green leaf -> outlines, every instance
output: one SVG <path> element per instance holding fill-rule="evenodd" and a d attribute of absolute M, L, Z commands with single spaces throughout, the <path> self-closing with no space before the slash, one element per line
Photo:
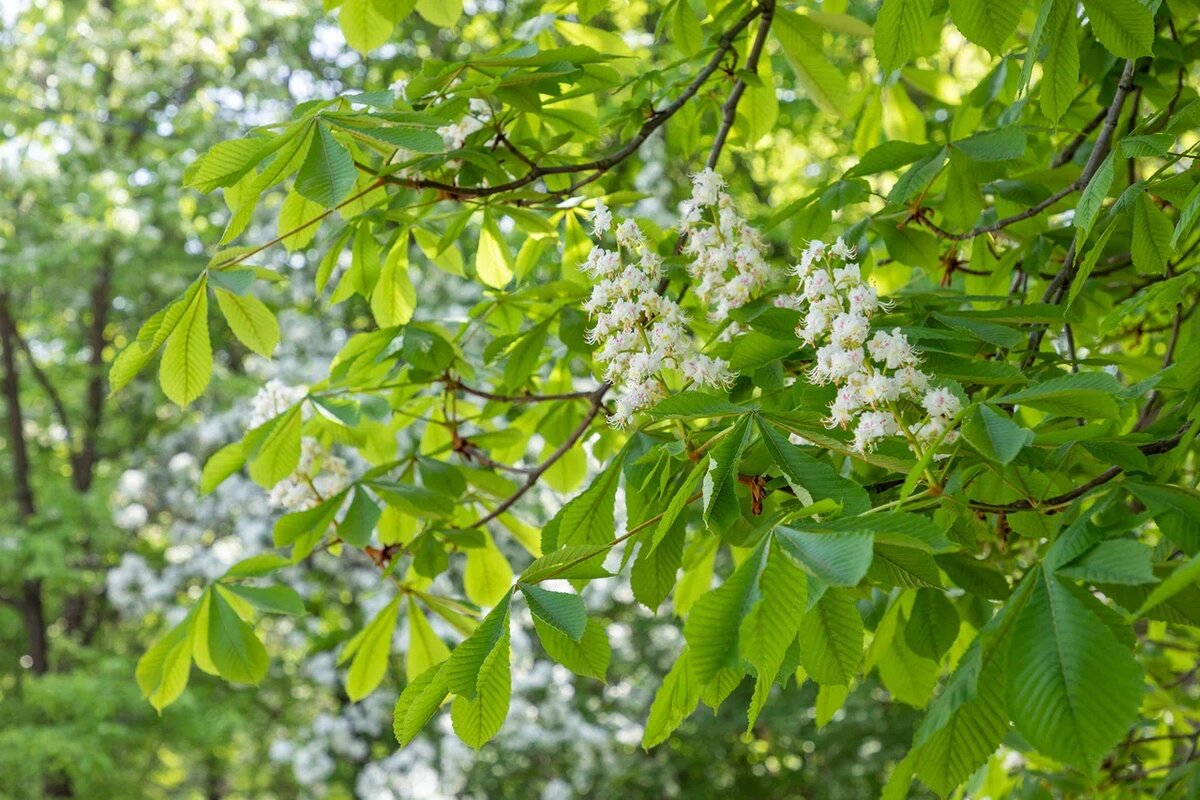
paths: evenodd
<path fill-rule="evenodd" d="M 239 340 L 253 351 L 265 357 L 270 357 L 279 341 L 279 327 L 274 315 L 263 302 L 251 295 L 237 295 L 218 287 L 215 291 L 219 306 L 230 327 Z"/>
<path fill-rule="evenodd" d="M 587 624 L 587 616 L 582 597 L 577 594 L 551 591 L 535 585 L 518 583 L 519 588 L 526 598 L 533 616 L 561 631 L 577 643 L 582 640 Z"/>
<path fill-rule="evenodd" d="M 227 599 L 225 587 L 218 587 L 215 591 L 209 590 L 208 632 L 197 631 L 197 635 L 206 635 L 208 653 L 220 676 L 231 682 L 257 684 L 265 677 L 268 667 L 268 655 L 250 627 L 239 615 Z"/>
<path fill-rule="evenodd" d="M 225 578 L 237 578 L 260 577 L 288 566 L 292 564 L 291 560 L 276 553 L 267 552 L 251 556 L 236 563 L 225 572 Z"/>
<path fill-rule="evenodd" d="M 347 42 L 353 49 L 365 54 L 387 42 L 394 27 L 393 20 L 383 14 L 377 6 L 376 0 L 343 0 L 339 17 L 339 23 Z"/>
<path fill-rule="evenodd" d="M 1200 217 L 1200 182 L 1191 191 L 1185 200 L 1173 233 L 1170 245 L 1172 252 L 1178 247 L 1180 242 L 1190 233 L 1196 222 Z"/>
<path fill-rule="evenodd" d="M 1127 157 L 1146 157 L 1167 158 L 1171 147 L 1175 141 L 1175 136 L 1169 133 L 1154 133 L 1128 136 L 1121 140 L 1120 148 L 1123 155 Z"/>
<path fill-rule="evenodd" d="M 246 437 L 245 445 L 248 451 L 250 477 L 263 488 L 270 488 L 296 470 L 301 454 L 302 417 L 300 403 L 252 430 Z"/>
<path fill-rule="evenodd" d="M 1028 582 L 983 627 L 964 655 L 941 695 L 933 701 L 913 740 L 917 772 L 923 782 L 942 796 L 946 796 L 978 769 L 998 747 L 1009 727 L 1008 713 L 1005 704 L 1009 640 L 1013 624 L 1029 595 Z"/>
<path fill-rule="evenodd" d="M 262 587 L 252 586 L 246 586 L 234 583 L 223 583 L 223 589 L 246 600 L 262 611 L 297 616 L 303 616 L 306 612 L 303 601 L 298 592 L 290 586 L 280 585 Z"/>
<path fill-rule="evenodd" d="M 671 17 L 672 33 L 672 39 L 684 55 L 690 58 L 696 56 L 702 48 L 704 43 L 704 38 L 700 23 L 687 0 L 677 0 Z"/>
<path fill-rule="evenodd" d="M 480 623 L 473 633 L 455 648 L 443 666 L 448 689 L 452 693 L 471 698 L 477 694 L 477 679 L 485 660 L 502 638 L 507 642 L 511 592 L 509 592 Z"/>
<path fill-rule="evenodd" d="M 460 695 L 455 697 L 451 710 L 451 715 L 454 731 L 465 743 L 477 750 L 494 737 L 501 727 L 507 714 L 511 695 L 511 682 L 509 632 L 506 626 L 501 636 L 485 657 L 480 665 L 475 692 L 470 696 Z"/>
<path fill-rule="evenodd" d="M 865 576 L 872 560 L 874 537 L 872 533 L 864 531 L 831 533 L 818 533 L 806 532 L 789 527 L 779 526 L 775 533 L 777 539 L 786 550 L 803 564 L 812 574 L 833 586 L 853 587 L 857 585 Z"/>
<path fill-rule="evenodd" d="M 749 409 L 712 395 L 695 391 L 684 391 L 670 395 L 651 408 L 647 413 L 656 419 L 671 418 L 693 419 L 700 418 L 712 419 L 748 413 Z"/>
<path fill-rule="evenodd" d="M 1007 41 L 1015 31 L 1025 6 L 1025 0 L 951 0 L 950 7 L 951 19 L 967 39 L 985 48 L 994 55 L 999 55 Z"/>
<path fill-rule="evenodd" d="M 1092 583 L 1136 585 L 1157 582 L 1152 566 L 1152 549 L 1130 538 L 1103 541 L 1065 566 L 1058 569 L 1058 574 Z"/>
<path fill-rule="evenodd" d="M 1137 0 L 1083 0 L 1084 9 L 1090 21 L 1093 32 L 1102 45 L 1116 56 L 1129 59 L 1151 55 L 1154 38 L 1153 12 Z"/>
<path fill-rule="evenodd" d="M 354 489 L 354 496 L 345 516 L 338 527 L 338 534 L 342 540 L 354 547 L 362 548 L 369 544 L 372 535 L 382 513 L 380 508 L 363 487 L 359 486 Z"/>
<path fill-rule="evenodd" d="M 655 695 L 644 730 L 642 744 L 647 749 L 665 741 L 669 736 L 696 707 L 699 702 L 703 683 L 696 678 L 691 664 L 690 651 L 685 648 L 668 673 Z"/>
<path fill-rule="evenodd" d="M 521 573 L 520 580 L 526 583 L 536 583 L 551 578 L 574 579 L 587 579 L 611 577 L 610 573 L 602 567 L 602 563 L 610 548 L 606 545 L 577 545 L 564 547 L 540 557 L 533 562 Z"/>
<path fill-rule="evenodd" d="M 705 460 L 694 465 L 687 477 L 677 490 L 668 504 L 646 548 L 651 553 L 655 552 L 662 542 L 675 527 L 677 522 L 689 503 L 691 502 L 702 477 L 707 474 L 707 468 Z"/>
<path fill-rule="evenodd" d="M 312 508 L 284 515 L 277 520 L 273 532 L 273 540 L 276 547 L 283 547 L 295 543 L 302 537 L 312 539 L 314 544 L 333 521 L 345 498 L 346 492 L 343 491 Z"/>
<path fill-rule="evenodd" d="M 775 428 L 760 418 L 756 420 L 765 446 L 772 459 L 781 470 L 798 498 L 812 502 L 829 499 L 838 503 L 846 514 L 858 514 L 870 508 L 870 499 L 863 488 L 851 480 L 841 477 L 831 466 L 808 455 L 798 446 L 791 443 Z"/>
<path fill-rule="evenodd" d="M 733 525 L 742 515 L 736 492 L 740 460 L 749 436 L 748 417 L 742 417 L 712 450 L 702 484 L 703 498 L 703 517 L 705 524 L 715 531 Z"/>
<path fill-rule="evenodd" d="M 1069 308 L 1082 290 L 1102 254 L 1109 239 L 1116 228 L 1116 220 L 1112 220 L 1105 228 L 1087 254 L 1082 260 L 1072 281 L 1066 305 Z"/>
<path fill-rule="evenodd" d="M 931 587 L 936 588 L 943 586 L 937 563 L 931 554 L 920 549 L 875 543 L 874 558 L 867 573 L 868 579 L 886 586 L 897 586 L 907 588 Z"/>
<path fill-rule="evenodd" d="M 485 210 L 480 230 L 475 262 L 476 275 L 486 286 L 501 289 L 508 285 L 513 278 L 511 253 L 490 211 Z"/>
<path fill-rule="evenodd" d="M 443 663 L 429 669 L 407 685 L 397 702 L 394 713 L 394 734 L 402 747 L 410 743 L 433 716 L 448 694 L 447 681 Z"/>
<path fill-rule="evenodd" d="M 1141 193 L 1133 209 L 1132 226 L 1132 257 L 1135 268 L 1140 274 L 1163 275 L 1172 251 L 1170 242 L 1173 234 L 1173 226 L 1170 220 L 1147 193 Z"/>
<path fill-rule="evenodd" d="M 470 600 L 480 606 L 492 606 L 506 596 L 511 586 L 513 575 L 511 566 L 508 561 L 495 545 L 489 533 L 483 532 L 485 542 L 484 546 L 471 548 L 466 551 L 467 559 L 464 577 L 464 587 Z"/>
<path fill-rule="evenodd" d="M 1034 432 L 1016 424 L 1008 416 L 986 404 L 976 406 L 975 411 L 962 429 L 963 436 L 980 454 L 989 459 L 1003 465 L 1010 464 L 1022 450 L 1034 441 Z"/>
<path fill-rule="evenodd" d="M 843 114 L 847 107 L 843 100 L 850 94 L 847 79 L 831 60 L 824 55 L 822 32 L 809 18 L 786 9 L 777 9 L 775 18 L 774 32 L 806 95 L 820 108 L 829 113 Z"/>
<path fill-rule="evenodd" d="M 937 662 L 947 652 L 958 636 L 960 621 L 954 606 L 942 591 L 934 589 L 918 589 L 904 628 L 905 640 L 909 648 L 917 655 Z"/>
<path fill-rule="evenodd" d="M 607 468 L 595 478 L 589 487 L 566 503 L 542 529 L 542 550 L 547 553 L 568 545 L 602 545 L 612 540 L 615 534 L 616 526 L 614 513 L 616 492 L 622 467 L 622 456 L 614 458 Z"/>
<path fill-rule="evenodd" d="M 759 712 L 765 704 L 772 685 L 778 675 L 788 649 L 797 637 L 807 601 L 807 580 L 803 571 L 784 551 L 778 543 L 772 540 L 769 544 L 764 566 L 759 579 L 760 598 L 750 609 L 741 622 L 738 637 L 738 647 L 741 657 L 754 666 L 756 674 L 755 689 L 748 716 L 748 724 L 752 726 Z"/>
<path fill-rule="evenodd" d="M 1073 223 L 1079 232 L 1081 242 L 1087 238 L 1101 209 L 1102 204 L 1108 193 L 1114 177 L 1115 157 L 1114 153 L 1109 153 L 1094 174 L 1082 193 L 1076 208 Z"/>
<path fill-rule="evenodd" d="M 1145 617 L 1149 612 L 1170 599 L 1185 589 L 1196 584 L 1200 579 L 1200 554 L 1198 554 L 1179 566 L 1156 587 L 1145 600 L 1134 615 L 1135 618 Z"/>
<path fill-rule="evenodd" d="M 921 144 L 897 140 L 885 142 L 876 146 L 864 154 L 856 165 L 845 173 L 846 178 L 876 174 L 896 169 L 936 155 L 940 148 L 930 144 Z"/>
<path fill-rule="evenodd" d="M 348 194 L 358 178 L 351 153 L 335 139 L 327 126 L 318 124 L 307 154 L 296 178 L 295 190 L 305 197 L 325 208 L 333 208 Z"/>
<path fill-rule="evenodd" d="M 182 694 L 188 682 L 192 660 L 193 642 L 192 618 L 188 618 L 172 629 L 147 650 L 137 662 L 136 679 L 143 695 L 159 713 Z"/>
<path fill-rule="evenodd" d="M 1047 23 L 1048 50 L 1043 65 L 1043 76 L 1040 86 L 1040 103 L 1042 111 L 1048 118 L 1057 123 L 1075 99 L 1080 63 L 1077 36 L 1078 23 L 1075 13 L 1075 4 L 1069 0 L 1055 0 L 1053 9 Z M 1102 191 L 1107 191 L 1107 183 Z"/>
<path fill-rule="evenodd" d="M 1109 750 L 1118 743 L 1136 719 L 1142 692 L 1142 671 L 1132 654 L 1096 616 L 1055 577 L 1040 570 L 1034 574 L 1030 598 L 1014 625 L 1010 650 L 1007 690 L 1009 710 L 1019 732 L 1043 753 L 1093 774 Z"/>
<path fill-rule="evenodd" d="M 407 608 L 409 648 L 406 657 L 406 674 L 410 676 L 420 676 L 429 669 L 446 660 L 450 652 L 445 643 L 436 635 L 424 613 L 420 609 L 414 600 L 410 599 Z"/>
<path fill-rule="evenodd" d="M 406 230 L 400 236 L 383 263 L 379 276 L 370 295 L 370 305 L 377 324 L 381 327 L 392 327 L 406 324 L 411 320 L 416 307 L 416 292 L 408 274 L 408 256 L 409 238 Z"/>
<path fill-rule="evenodd" d="M 843 590 L 829 589 L 803 618 L 799 633 L 800 649 L 804 668 L 815 681 L 822 684 L 847 685 L 854 676 L 862 659 L 863 625 L 851 594 Z"/>
<path fill-rule="evenodd" d="M 416 11 L 426 20 L 436 26 L 447 28 L 455 25 L 462 13 L 463 7 L 463 0 L 416 0 Z"/>
<path fill-rule="evenodd" d="M 202 471 L 200 483 L 200 490 L 202 494 L 207 494 L 213 491 L 228 477 L 242 468 L 245 463 L 243 442 L 238 441 L 225 446 L 212 454 L 206 462 Z"/>
<path fill-rule="evenodd" d="M 657 609 L 674 587 L 681 564 L 686 534 L 686 523 L 676 518 L 665 531 L 660 527 L 653 532 L 653 539 L 643 541 L 631 570 L 630 579 L 635 599 L 653 611 Z M 691 475 L 696 476 L 704 473 L 698 465 Z"/>
<path fill-rule="evenodd" d="M 268 152 L 267 140 L 260 137 L 251 137 L 224 141 L 215 145 L 186 171 L 185 178 L 185 185 L 207 193 L 219 187 L 232 186 L 248 173 Z"/>
<path fill-rule="evenodd" d="M 320 228 L 319 220 L 324 218 L 326 210 L 318 203 L 313 202 L 293 189 L 288 192 L 280 209 L 277 226 L 277 231 L 285 248 L 290 252 L 300 250 L 310 245 Z"/>
<path fill-rule="evenodd" d="M 927 21 L 933 10 L 933 0 L 883 0 L 875 23 L 874 36 L 876 56 L 884 73 L 889 73 L 903 66 L 915 53 L 918 40 Z"/>
<path fill-rule="evenodd" d="M 688 644 L 692 676 L 701 685 L 707 684 L 722 668 L 737 665 L 739 628 L 764 556 L 764 550 L 762 545 L 742 563 L 724 583 L 702 595 L 690 609 L 684 627 L 684 637 Z"/>
<path fill-rule="evenodd" d="M 208 325 L 207 281 L 201 277 L 195 290 L 180 308 L 176 323 L 167 338 L 159 373 L 159 382 L 166 396 L 181 407 L 186 407 L 203 392 L 210 378 L 213 364 Z"/>
<path fill-rule="evenodd" d="M 1082 372 L 1064 375 L 1041 382 L 1023 390 L 1005 395 L 994 402 L 1001 405 L 1008 404 L 1029 406 L 1058 416 L 1115 419 L 1121 413 L 1114 397 L 1122 391 L 1122 387 L 1116 379 L 1106 373 L 1094 372 Z"/>
<path fill-rule="evenodd" d="M 961 152 L 973 161 L 984 162 L 1004 161 L 1019 158 L 1024 154 L 1026 147 L 1026 136 L 1023 128 L 1013 125 L 974 135 L 968 138 L 953 142 L 951 146 Z"/>
<path fill-rule="evenodd" d="M 374 691 L 382 681 L 387 671 L 393 636 L 398 618 L 401 596 L 397 596 L 375 615 L 362 632 L 361 637 L 356 637 L 352 660 L 346 678 L 346 692 L 351 701 L 356 702 Z"/>
<path fill-rule="evenodd" d="M 543 647 L 550 657 L 576 674 L 604 681 L 611 656 L 611 648 L 603 623 L 596 619 L 588 619 L 582 637 L 577 641 L 568 636 L 555 627 L 536 617 L 534 617 L 534 628 Z"/>

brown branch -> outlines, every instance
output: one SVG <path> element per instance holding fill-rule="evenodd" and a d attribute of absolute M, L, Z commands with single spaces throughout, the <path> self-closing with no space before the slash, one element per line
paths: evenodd
<path fill-rule="evenodd" d="M 25 433 L 15 349 L 17 326 L 11 312 L 10 296 L 6 288 L 0 287 L 0 364 L 4 368 L 0 387 L 6 403 L 8 430 L 8 448 L 12 465 L 12 480 L 16 497 L 18 518 L 26 522 L 37 514 Z M 22 595 L 19 604 L 28 640 L 30 667 L 34 674 L 44 674 L 49 670 L 47 633 L 41 579 L 27 579 L 22 582 Z"/>
<path fill-rule="evenodd" d="M 737 108 L 747 87 L 745 80 L 739 77 L 722 107 L 723 118 L 706 163 L 706 168 L 715 169 L 725 142 L 735 122 Z M 759 62 L 773 18 L 775 9 L 775 0 L 762 0 L 760 5 L 762 16 L 755 39 L 748 54 L 745 64 L 745 70 L 757 76 Z"/>
<path fill-rule="evenodd" d="M 1132 59 L 1126 62 L 1111 104 L 1106 114 L 1099 136 L 1082 173 L 1074 185 L 1086 186 L 1100 166 L 1107 154 L 1127 96 L 1132 87 L 1136 61 Z M 1067 291 L 1076 272 L 1078 248 L 1082 243 L 1076 231 L 1061 268 L 1047 287 L 1043 297 L 1043 303 L 1054 304 L 1059 303 Z M 1022 365 L 1023 369 L 1029 369 L 1036 357 L 1047 328 L 1043 325 L 1037 325 L 1029 333 L 1027 348 Z"/>
<path fill-rule="evenodd" d="M 1103 126 L 1087 162 L 1079 177 L 1064 188 L 1020 213 L 1001 219 L 989 225 L 979 226 L 963 233 L 954 233 L 941 228 L 919 215 L 917 219 L 943 238 L 953 241 L 963 241 L 994 232 L 1035 216 L 1067 196 L 1086 187 L 1106 156 L 1126 98 L 1131 88 L 1135 61 L 1130 59 L 1127 63 L 1120 79 L 1112 102 L 1104 114 Z"/>
<path fill-rule="evenodd" d="M 1039 501 L 1026 498 L 1005 504 L 992 504 L 974 501 L 969 502 L 970 508 L 987 513 L 1007 513 L 1037 509 L 1051 511 L 1069 504 L 1094 489 L 1112 480 L 1124 472 L 1124 467 L 1113 466 L 1088 481 L 1061 494 Z M 1139 451 L 1146 455 L 1161 454 L 1174 448 L 1182 439 L 1185 430 L 1181 430 L 1173 436 L 1165 439 L 1138 446 Z"/>
<path fill-rule="evenodd" d="M 699 90 L 719 67 L 726 54 L 732 49 L 734 41 L 756 17 L 763 14 L 766 6 L 774 4 L 765 0 L 763 5 L 756 5 L 732 25 L 719 39 L 714 54 L 678 97 L 668 105 L 651 113 L 633 137 L 608 156 L 583 163 L 549 166 L 534 165 L 525 175 L 495 186 L 465 187 L 432 180 L 403 178 L 393 175 L 381 175 L 380 180 L 390 184 L 415 189 L 436 189 L 455 199 L 485 197 L 508 192 L 528 186 L 544 176 L 588 172 L 593 173 L 573 183 L 566 190 L 555 194 L 569 194 L 600 177 L 633 153 L 660 127 L 686 104 Z M 366 165 L 358 164 L 361 169 L 371 170 Z"/>
<path fill-rule="evenodd" d="M 1097 113 L 1054 159 L 1050 165 L 1053 170 L 1071 161 L 1079 148 L 1095 128 L 1099 126 L 1105 117 L 1108 109 L 1106 107 L 1100 109 Z"/>
<path fill-rule="evenodd" d="M 455 390 L 491 401 L 515 404 L 525 404 L 588 398 L 594 397 L 598 389 L 551 394 L 504 395 L 490 392 L 469 386 L 448 374 L 443 380 L 448 390 Z"/>
<path fill-rule="evenodd" d="M 524 483 L 511 495 L 490 512 L 469 526 L 469 528 L 481 527 L 502 515 L 530 490 L 535 486 L 545 472 L 574 447 L 587 431 L 595 419 L 602 412 L 604 396 L 611 387 L 610 383 L 605 383 L 591 393 L 591 405 L 584 418 L 575 429 L 559 446 L 555 451 L 529 473 Z"/>
<path fill-rule="evenodd" d="M 24 354 L 26 361 L 35 380 L 45 393 L 67 434 L 68 441 L 73 440 L 72 425 L 60 394 L 49 377 L 37 362 L 27 341 L 20 335 L 19 331 L 13 330 L 14 342 Z"/>
<path fill-rule="evenodd" d="M 94 476 L 97 459 L 97 443 L 104 407 L 106 374 L 104 370 L 103 351 L 107 342 L 105 333 L 111 302 L 112 279 L 114 267 L 114 255 L 109 244 L 103 252 L 101 264 L 91 291 L 91 304 L 92 318 L 88 326 L 86 339 L 89 347 L 88 369 L 89 375 L 85 393 L 84 416 L 79 449 L 73 460 L 72 485 L 78 492 L 86 492 L 91 486 Z"/>

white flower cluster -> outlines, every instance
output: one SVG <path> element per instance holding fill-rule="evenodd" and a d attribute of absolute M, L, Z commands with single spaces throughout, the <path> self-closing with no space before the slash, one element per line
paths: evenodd
<path fill-rule="evenodd" d="M 463 147 L 467 138 L 472 134 L 482 129 L 492 118 L 491 108 L 487 102 L 480 98 L 470 98 L 469 103 L 469 113 L 456 122 L 438 128 L 437 133 L 442 137 L 445 147 L 449 150 L 456 150 Z"/>
<path fill-rule="evenodd" d="M 302 511 L 318 505 L 321 501 L 339 493 L 349 485 L 349 467 L 343 459 L 328 452 L 318 439 L 306 436 L 301 439 L 301 456 L 296 470 L 273 487 L 269 494 L 269 501 L 273 507 L 291 511 Z M 259 391 L 251 401 L 247 427 L 253 429 L 267 422 L 303 400 L 307 394 L 306 388 L 288 386 L 276 380 L 269 380 Z M 307 408 L 303 412 L 306 417 L 309 412 Z"/>
<path fill-rule="evenodd" d="M 588 334 L 589 341 L 597 346 L 596 359 L 605 366 L 605 380 L 621 387 L 615 411 L 608 419 L 615 427 L 627 424 L 635 414 L 667 395 L 666 373 L 678 373 L 686 382 L 712 387 L 726 386 L 734 379 L 726 361 L 699 353 L 687 329 L 688 318 L 675 301 L 659 293 L 656 287 L 662 275 L 661 258 L 653 251 L 635 221 L 626 220 L 615 227 L 616 250 L 609 250 L 597 245 L 590 252 L 582 268 L 596 281 L 590 299 L 582 306 L 597 321 Z M 597 238 L 613 230 L 613 216 L 603 202 L 598 202 L 591 216 Z"/>
<path fill-rule="evenodd" d="M 724 179 L 711 169 L 707 168 L 692 176 L 693 188 L 692 198 L 681 205 L 680 233 L 686 236 L 683 252 L 690 257 L 687 269 L 694 280 L 693 290 L 700 301 L 709 308 L 709 319 L 713 322 L 724 322 L 732 310 L 741 307 L 758 296 L 775 277 L 775 271 L 764 259 L 765 250 L 761 235 L 738 214 L 732 198 L 724 190 Z"/>
<path fill-rule="evenodd" d="M 873 450 L 881 439 L 905 432 L 921 444 L 930 444 L 943 434 L 962 408 L 959 399 L 946 388 L 929 388 L 930 376 L 919 369 L 920 355 L 899 329 L 871 331 L 871 318 L 886 304 L 881 303 L 873 286 L 862 278 L 855 251 L 840 239 L 831 245 L 817 240 L 811 241 L 794 270 L 800 281 L 799 293 L 778 297 L 775 304 L 801 311 L 805 315 L 796 332 L 798 337 L 816 350 L 816 361 L 809 373 L 809 380 L 820 385 L 831 383 L 838 387 L 826 424 L 830 427 L 854 428 L 854 450 L 863 453 Z M 927 415 L 911 426 L 905 424 L 904 410 L 915 409 L 919 403 Z M 947 438 L 952 441 L 957 432 L 949 431 Z"/>

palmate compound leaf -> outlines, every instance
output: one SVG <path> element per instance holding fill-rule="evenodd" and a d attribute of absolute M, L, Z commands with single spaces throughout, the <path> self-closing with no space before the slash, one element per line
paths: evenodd
<path fill-rule="evenodd" d="M 1019 732 L 1041 752 L 1093 774 L 1109 750 L 1119 741 L 1136 719 L 1142 692 L 1142 670 L 1130 651 L 1101 620 L 1064 585 L 1059 577 L 1039 569 L 1031 575 L 1030 598 L 1014 624 L 1008 663 L 1007 700 L 1010 713 Z"/>

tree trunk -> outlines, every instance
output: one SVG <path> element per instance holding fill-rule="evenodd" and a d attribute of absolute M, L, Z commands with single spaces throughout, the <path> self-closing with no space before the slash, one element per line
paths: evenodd
<path fill-rule="evenodd" d="M 10 298 L 6 289 L 0 289 L 0 364 L 3 368 L 3 379 L 0 387 L 7 407 L 8 448 L 11 454 L 12 468 L 12 479 L 18 515 L 23 522 L 35 516 L 36 511 L 20 395 L 20 385 L 16 362 L 16 326 L 10 310 Z M 20 604 L 28 640 L 30 668 L 35 674 L 45 674 L 48 669 L 48 652 L 41 580 L 27 580 L 23 583 Z"/>

